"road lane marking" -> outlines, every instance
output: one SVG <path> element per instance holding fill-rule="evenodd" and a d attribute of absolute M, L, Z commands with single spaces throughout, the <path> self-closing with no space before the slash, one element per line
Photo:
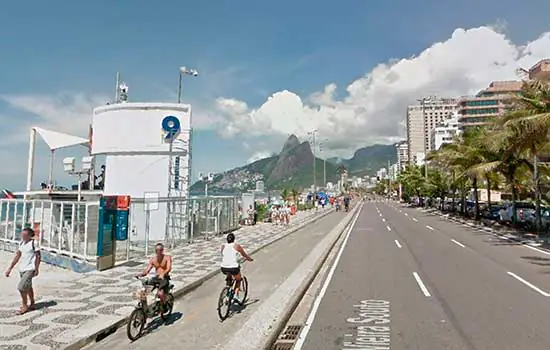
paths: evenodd
<path fill-rule="evenodd" d="M 402 210 L 399 210 L 400 213 L 402 213 Z"/>
<path fill-rule="evenodd" d="M 452 242 L 464 248 L 465 248 L 465 245 L 459 242 L 454 239 L 451 239 Z"/>
<path fill-rule="evenodd" d="M 357 221 L 362 210 L 362 208 L 360 208 L 353 220 L 346 233 L 344 240 L 332 265 L 328 273 L 324 283 L 317 297 L 314 302 L 313 306 L 310 313 L 300 334 L 295 344 L 294 349 L 296 350 L 300 350 L 304 344 L 304 343 L 314 321 L 319 308 L 322 301 L 327 291 L 329 285 L 335 273 L 338 264 L 345 249 L 351 233 Z"/>
<path fill-rule="evenodd" d="M 395 243 L 398 248 L 402 248 L 402 247 L 398 240 L 395 240 Z"/>
<path fill-rule="evenodd" d="M 404 213 L 405 216 L 408 216 L 408 213 Z"/>
<path fill-rule="evenodd" d="M 527 286 L 536 291 L 542 295 L 546 297 L 550 297 L 550 294 L 544 291 L 527 281 L 515 274 L 511 272 L 507 272 L 507 274 L 513 277 Z"/>
<path fill-rule="evenodd" d="M 426 225 L 426 229 L 427 228 L 433 231 L 434 229 L 434 228 L 428 225 Z"/>
<path fill-rule="evenodd" d="M 538 252 L 546 255 L 550 255 L 550 253 L 542 250 L 535 247 L 530 246 L 527 244 L 522 245 L 527 248 Z"/>
<path fill-rule="evenodd" d="M 354 326 L 355 334 L 354 339 L 344 340 L 343 349 L 372 349 L 389 350 L 391 333 L 390 322 L 390 302 L 383 300 L 363 300 L 358 304 L 352 306 L 358 309 L 356 317 L 347 318 L 346 322 Z"/>
<path fill-rule="evenodd" d="M 392 231 L 391 230 L 390 226 L 386 226 L 388 231 Z"/>
<path fill-rule="evenodd" d="M 382 215 L 379 211 L 379 216 L 382 217 Z"/>
<path fill-rule="evenodd" d="M 381 219 L 383 220 L 381 221 L 386 222 L 386 219 L 384 218 Z"/>
<path fill-rule="evenodd" d="M 413 221 L 418 222 L 418 220 L 416 218 L 412 218 Z"/>
<path fill-rule="evenodd" d="M 417 272 L 413 272 L 413 275 L 415 279 L 421 290 L 426 297 L 431 297 L 431 295 L 427 288 L 424 284 Z"/>

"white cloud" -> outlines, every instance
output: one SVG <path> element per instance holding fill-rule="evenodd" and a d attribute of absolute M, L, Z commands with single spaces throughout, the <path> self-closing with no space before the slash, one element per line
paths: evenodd
<path fill-rule="evenodd" d="M 92 109 L 110 100 L 106 97 L 81 94 L 59 94 L 54 96 L 48 95 L 2 95 L 0 98 L 13 108 L 30 114 L 32 117 L 23 118 L 19 117 L 18 122 L 10 132 L 9 137 L 2 140 L 2 144 L 14 144 L 27 141 L 30 127 L 36 126 L 55 131 L 73 134 L 77 136 L 87 137 L 89 125 L 92 119 Z"/>
<path fill-rule="evenodd" d="M 248 159 L 247 164 L 249 164 L 261 159 L 267 158 L 271 156 L 272 156 L 273 152 L 263 151 L 258 151 L 260 152 L 256 152 Z"/>
<path fill-rule="evenodd" d="M 286 90 L 274 93 L 259 108 L 252 108 L 244 102 L 229 98 L 219 98 L 216 102 L 221 119 L 218 124 L 221 134 L 229 137 L 247 135 L 252 137 L 296 134 L 304 140 L 308 131 L 315 129 L 330 141 L 327 147 L 332 149 L 334 154 L 345 154 L 367 144 L 392 142 L 405 136 L 403 122 L 407 105 L 424 95 L 457 96 L 472 94 L 486 87 L 491 81 L 518 79 L 515 72 L 518 67 L 529 67 L 540 59 L 550 57 L 550 32 L 522 46 L 514 44 L 502 32 L 502 26 L 468 29 L 456 29 L 448 40 L 434 44 L 416 56 L 397 60 L 393 59 L 385 64 L 379 64 L 372 71 L 349 84 L 346 89 L 347 95 L 341 99 L 335 99 L 336 85 L 331 82 L 324 89 L 309 96 L 301 97 L 294 93 Z"/>

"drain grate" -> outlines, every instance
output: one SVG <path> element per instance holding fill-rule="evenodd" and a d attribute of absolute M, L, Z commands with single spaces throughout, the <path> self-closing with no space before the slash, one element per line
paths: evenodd
<path fill-rule="evenodd" d="M 271 350 L 292 350 L 294 345 L 294 343 L 276 343 L 272 346 Z"/>
<path fill-rule="evenodd" d="M 303 326 L 299 325 L 288 325 L 282 334 L 279 339 L 284 340 L 296 340 Z"/>

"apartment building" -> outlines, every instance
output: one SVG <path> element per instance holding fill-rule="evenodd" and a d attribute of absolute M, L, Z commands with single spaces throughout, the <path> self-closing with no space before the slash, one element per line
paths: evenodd
<path fill-rule="evenodd" d="M 550 81 L 550 59 L 543 59 L 537 63 L 532 67 L 529 70 L 529 78 L 532 79 L 536 79 Z"/>
<path fill-rule="evenodd" d="M 408 144 L 406 140 L 404 141 L 399 142 L 394 146 L 396 147 L 397 157 L 397 168 L 401 170 L 403 170 L 408 163 L 409 159 Z"/>
<path fill-rule="evenodd" d="M 431 132 L 431 151 L 435 151 L 439 149 L 444 144 L 452 143 L 454 139 L 459 133 L 458 113 L 459 112 L 455 111 L 452 116 L 439 123 Z"/>
<path fill-rule="evenodd" d="M 490 83 L 489 87 L 479 92 L 476 96 L 463 98 L 459 101 L 458 110 L 459 116 L 458 120 L 460 129 L 462 130 L 468 127 L 487 125 L 495 118 L 503 114 L 511 107 L 510 103 L 513 97 L 520 93 L 522 85 L 522 81 L 496 81 Z"/>
<path fill-rule="evenodd" d="M 408 106 L 407 113 L 407 133 L 408 155 L 408 161 L 417 164 L 419 161 L 419 154 L 423 154 L 422 159 L 426 158 L 424 152 L 432 149 L 432 145 L 431 132 L 439 123 L 452 116 L 457 109 L 458 99 L 448 98 L 429 97 L 422 100 L 417 104 Z"/>

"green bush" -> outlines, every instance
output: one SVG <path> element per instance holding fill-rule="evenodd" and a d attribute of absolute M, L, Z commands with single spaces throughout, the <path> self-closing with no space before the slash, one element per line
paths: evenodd
<path fill-rule="evenodd" d="M 297 205 L 297 209 L 298 211 L 302 211 L 312 209 L 314 208 L 314 206 L 312 202 L 310 202 L 303 204 L 299 204 Z"/>
<path fill-rule="evenodd" d="M 257 218 L 258 222 L 262 222 L 263 221 L 267 218 L 268 206 L 265 204 L 257 204 L 256 207 L 257 214 L 258 216 Z"/>

